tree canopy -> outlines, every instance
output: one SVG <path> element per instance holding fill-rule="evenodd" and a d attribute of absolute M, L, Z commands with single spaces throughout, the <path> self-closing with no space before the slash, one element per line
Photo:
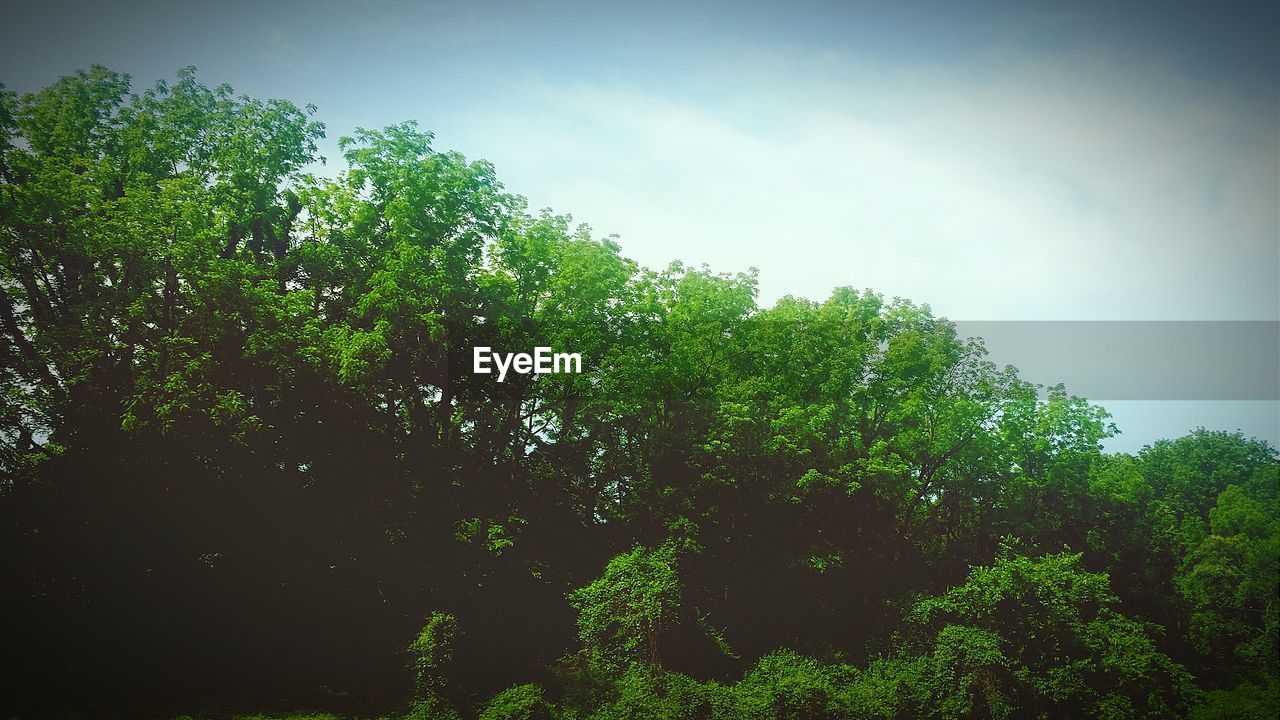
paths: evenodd
<path fill-rule="evenodd" d="M 0 92 L 0 519 L 4 546 L 0 598 L 6 641 L 0 710 L 24 715 L 79 711 L 132 717 L 317 708 L 346 714 L 498 718 L 1265 717 L 1280 701 L 1280 514 L 1277 451 L 1262 441 L 1203 429 L 1130 455 L 1104 453 L 1101 443 L 1116 432 L 1105 410 L 1058 387 L 1040 388 L 987 360 L 981 341 L 966 339 L 926 305 L 843 287 L 821 302 L 791 296 L 761 308 L 755 272 L 727 274 L 679 263 L 648 270 L 622 255 L 619 243 L 505 190 L 491 164 L 435 149 L 433 136 L 410 121 L 340 139 L 340 171 L 317 176 L 317 109 L 205 87 L 192 68 L 138 92 L 128 77 L 95 65 L 28 95 Z M 474 346 L 524 350 L 543 345 L 582 354 L 583 374 L 484 376 L 470 372 Z"/>

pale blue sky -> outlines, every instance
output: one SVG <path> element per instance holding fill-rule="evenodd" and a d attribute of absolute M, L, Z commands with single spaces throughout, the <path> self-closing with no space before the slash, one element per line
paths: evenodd
<path fill-rule="evenodd" d="M 820 299 L 842 284 L 910 297 L 955 320 L 1149 320 L 1280 319 L 1280 60 L 1273 34 L 1280 21 L 1276 6 L 1168 3 L 1127 11 L 1109 3 L 893 3 L 893 11 L 857 3 L 403 3 L 399 2 L 228 4 L 141 3 L 127 8 L 47 2 L 4 12 L 10 20 L 0 31 L 0 82 L 25 92 L 94 61 L 131 74 L 139 87 L 193 64 L 207 84 L 227 82 L 243 93 L 316 103 L 330 132 L 322 152 L 336 160 L 336 138 L 353 130 L 414 118 L 437 135 L 437 147 L 492 161 L 509 189 L 620 237 L 625 253 L 653 267 L 677 258 L 727 271 L 760 267 L 762 304 L 791 293 Z M 1125 434 L 1110 445 L 1127 451 L 1202 423 L 1280 441 L 1280 408 L 1275 402 L 1148 402 L 1107 403 Z"/>

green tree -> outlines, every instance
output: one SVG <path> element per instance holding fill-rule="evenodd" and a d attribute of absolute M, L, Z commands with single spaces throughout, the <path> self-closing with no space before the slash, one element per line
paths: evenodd
<path fill-rule="evenodd" d="M 915 711 L 935 717 L 1009 717 L 1019 715 L 1062 717 L 1167 717 L 1185 713 L 1196 694 L 1188 672 L 1157 649 L 1151 627 L 1119 614 L 1106 574 L 1084 572 L 1079 554 L 1064 553 L 1033 559 L 1005 550 L 992 566 L 974 568 L 968 581 L 942 595 L 917 602 L 910 615 L 912 643 L 926 652 L 926 669 L 922 678 L 926 694 Z"/>
<path fill-rule="evenodd" d="M 579 636 L 591 661 L 608 672 L 622 672 L 635 663 L 656 668 L 660 663 L 659 641 L 664 630 L 674 623 L 680 609 L 681 591 L 677 571 L 676 548 L 668 543 L 655 550 L 639 546 L 610 560 L 601 577 L 571 594 L 570 601 L 579 612 Z"/>
<path fill-rule="evenodd" d="M 1184 571 L 1177 576 L 1177 586 L 1191 610 L 1190 637 L 1197 648 L 1220 667 L 1232 667 L 1234 675 L 1243 680 L 1273 682 L 1280 677 L 1280 516 L 1276 503 L 1250 497 L 1240 486 L 1230 485 L 1220 495 L 1216 506 L 1209 511 L 1211 531 L 1185 556 Z"/>

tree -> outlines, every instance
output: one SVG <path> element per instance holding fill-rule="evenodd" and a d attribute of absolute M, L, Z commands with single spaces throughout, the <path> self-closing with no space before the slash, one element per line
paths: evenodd
<path fill-rule="evenodd" d="M 1277 693 L 1277 455 L 1267 443 L 1204 430 L 1127 455 L 1106 455 L 1100 444 L 1114 432 L 1105 410 L 1059 386 L 1038 387 L 987 361 L 981 340 L 967 340 L 926 305 L 842 287 L 822 301 L 791 297 L 759 307 L 756 270 L 733 274 L 678 263 L 647 270 L 623 255 L 620 242 L 506 191 L 491 164 L 436 149 L 432 135 L 407 122 L 344 137 L 334 178 L 307 175 L 324 131 L 311 108 L 202 85 L 193 69 L 139 91 L 126 76 L 95 65 L 21 97 L 0 88 L 0 525 L 5 547 L 0 604 L 11 646 L 0 669 L 15 715 L 108 714 L 122 706 L 169 717 L 208 697 L 226 714 L 291 703 L 367 716 L 405 705 L 420 717 L 803 717 L 1156 715 L 1190 710 L 1189 667 L 1209 700 L 1194 711 L 1206 717 L 1256 713 Z M 583 374 L 488 376 L 471 374 L 472 347 L 524 352 L 541 345 L 583 354 Z M 416 636 L 407 669 L 396 652 Z"/>
<path fill-rule="evenodd" d="M 1178 589 L 1191 609 L 1190 636 L 1196 647 L 1222 668 L 1230 668 L 1238 680 L 1269 682 L 1280 676 L 1280 555 L 1280 514 L 1275 503 L 1250 497 L 1239 485 L 1229 485 L 1220 495 L 1216 506 L 1210 510 L 1210 533 L 1189 551 L 1184 561 L 1184 570 L 1176 578 Z"/>
<path fill-rule="evenodd" d="M 974 568 L 968 581 L 942 595 L 921 600 L 912 608 L 908 644 L 927 653 L 917 711 L 936 717 L 1009 717 L 1015 714 L 1056 717 L 1167 717 L 1184 713 L 1196 697 L 1189 672 L 1156 649 L 1151 627 L 1118 613 L 1106 574 L 1084 572 L 1079 554 L 1062 553 L 1034 559 L 1016 554 L 1008 545 L 992 566 Z"/>
<path fill-rule="evenodd" d="M 607 672 L 620 673 L 635 664 L 657 668 L 660 663 L 659 641 L 663 631 L 675 622 L 680 606 L 680 587 L 676 570 L 675 545 L 667 543 L 654 551 L 640 546 L 611 560 L 600 578 L 571 594 L 571 602 L 579 611 L 579 636 L 591 662 Z"/>

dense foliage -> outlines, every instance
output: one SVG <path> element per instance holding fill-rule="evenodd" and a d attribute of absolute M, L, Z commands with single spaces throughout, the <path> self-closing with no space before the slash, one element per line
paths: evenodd
<path fill-rule="evenodd" d="M 332 178 L 311 176 L 323 128 L 307 109 L 200 85 L 191 69 L 135 95 L 128 78 L 96 66 L 27 96 L 0 93 L 0 530 L 3 534 L 4 711 L 40 716 L 74 709 L 130 716 L 299 709 L 426 718 L 738 718 L 1269 717 L 1280 699 L 1278 466 L 1274 448 L 1238 435 L 1201 430 L 1132 455 L 1103 454 L 1107 413 L 1059 387 L 1037 388 L 994 364 L 926 306 L 847 288 L 820 303 L 788 296 L 768 309 L 756 305 L 756 277 L 681 266 L 649 271 L 622 256 L 618 244 L 504 191 L 490 165 L 438 150 L 412 122 L 341 139 L 343 170 Z M 526 351 L 540 344 L 583 354 L 584 374 L 472 375 L 473 346 Z"/>

